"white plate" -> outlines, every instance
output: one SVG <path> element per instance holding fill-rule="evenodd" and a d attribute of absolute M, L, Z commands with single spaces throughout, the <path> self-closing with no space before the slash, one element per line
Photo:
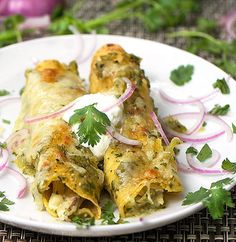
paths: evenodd
<path fill-rule="evenodd" d="M 189 96 L 200 96 L 205 93 L 206 94 L 213 90 L 212 84 L 218 78 L 227 77 L 227 74 L 213 65 L 203 59 L 179 49 L 155 42 L 133 38 L 116 36 L 100 35 L 97 38 L 97 48 L 106 43 L 116 43 L 122 45 L 127 52 L 133 53 L 143 59 L 142 63 L 142 67 L 151 81 L 152 93 L 155 98 L 156 105 L 158 104 L 160 117 L 175 112 L 181 112 L 186 108 L 181 106 L 172 106 L 161 99 L 157 94 L 156 89 L 161 88 L 167 92 L 183 99 Z M 129 219 L 130 223 L 124 224 L 104 226 L 94 226 L 88 229 L 78 229 L 74 224 L 70 223 L 61 222 L 51 217 L 44 212 L 37 211 L 30 193 L 24 199 L 16 199 L 17 189 L 16 183 L 11 176 L 6 174 L 0 176 L 0 191 L 6 191 L 7 197 L 15 202 L 9 212 L 0 212 L 0 221 L 23 228 L 40 232 L 50 233 L 62 235 L 77 236 L 107 236 L 137 232 L 165 225 L 174 222 L 190 215 L 202 208 L 201 203 L 189 206 L 181 206 L 182 201 L 186 193 L 198 189 L 200 186 L 209 187 L 212 181 L 223 178 L 223 176 L 208 176 L 189 174 L 180 174 L 184 188 L 184 192 L 179 195 L 169 195 L 167 201 L 167 208 L 158 211 L 150 215 L 145 217 L 143 221 L 136 219 Z M 28 68 L 33 66 L 33 61 L 53 58 L 67 63 L 75 57 L 78 50 L 77 36 L 62 36 L 45 38 L 25 42 L 0 49 L 0 89 L 6 89 L 11 91 L 13 95 L 18 95 L 19 91 L 24 85 L 24 71 Z M 195 66 L 194 75 L 192 81 L 182 87 L 175 86 L 169 79 L 170 71 L 181 65 L 185 65 L 190 64 Z M 0 114 L 0 127 L 4 126 L 6 129 L 3 135 L 2 140 L 8 136 L 19 111 L 19 105 L 13 104 L 1 106 Z M 217 103 L 222 104 L 231 103 L 231 111 L 226 121 L 231 125 L 231 122 L 235 121 L 236 107 L 234 99 L 236 95 L 236 83 L 232 80 L 230 80 L 231 95 L 219 95 L 205 105 L 210 108 Z M 224 135 L 215 141 L 210 143 L 210 147 L 214 147 L 220 151 L 222 156 L 222 160 L 227 157 L 233 161 L 236 156 L 235 141 L 228 143 Z M 88 80 L 90 60 L 78 66 L 82 77 Z M 94 40 L 92 36 L 88 35 L 84 35 L 85 45 L 85 50 L 84 55 L 89 52 Z M 1 124 L 1 118 L 11 119 L 11 126 L 7 125 Z M 182 147 L 179 158 L 184 160 L 184 153 L 186 147 Z"/>

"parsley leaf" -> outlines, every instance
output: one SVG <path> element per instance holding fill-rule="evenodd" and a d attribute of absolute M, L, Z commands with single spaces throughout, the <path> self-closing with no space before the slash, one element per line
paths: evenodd
<path fill-rule="evenodd" d="M 102 213 L 101 218 L 103 226 L 104 225 L 112 224 L 116 224 L 116 222 L 114 220 L 115 216 L 114 215 L 115 207 L 113 202 L 111 201 L 107 201 L 103 207 L 102 209 Z"/>
<path fill-rule="evenodd" d="M 95 103 L 91 105 L 85 106 L 84 108 L 78 109 L 74 111 L 75 113 L 71 116 L 69 120 L 69 124 L 73 125 L 74 124 L 79 123 L 77 134 L 79 138 L 80 143 L 87 143 L 93 147 L 95 145 L 100 141 L 101 137 L 100 135 L 106 134 L 106 127 L 110 125 L 111 123 L 109 119 L 105 113 L 101 112 L 94 107 Z"/>
<path fill-rule="evenodd" d="M 197 191 L 188 193 L 185 198 L 185 199 L 182 204 L 183 205 L 188 205 L 197 203 L 202 201 L 204 206 L 207 207 L 213 219 L 215 219 L 219 218 L 223 216 L 224 208 L 225 204 L 229 207 L 235 207 L 235 205 L 233 202 L 230 191 L 226 190 L 223 186 L 231 183 L 233 179 L 229 178 L 226 178 L 213 183 L 212 182 L 210 189 L 205 189 L 207 188 L 202 187 Z"/>
<path fill-rule="evenodd" d="M 227 104 L 224 106 L 223 106 L 216 104 L 209 112 L 210 114 L 215 115 L 223 116 L 227 114 L 228 113 L 230 109 L 230 105 L 228 104 Z"/>
<path fill-rule="evenodd" d="M 197 156 L 197 159 L 202 162 L 206 160 L 212 156 L 212 151 L 208 144 L 205 144 L 202 148 Z"/>
<path fill-rule="evenodd" d="M 236 127 L 232 122 L 232 127 L 233 133 L 236 133 Z"/>
<path fill-rule="evenodd" d="M 9 211 L 9 207 L 7 206 L 12 205 L 15 203 L 10 200 L 6 198 L 5 193 L 5 192 L 0 191 L 0 199 L 1 197 L 0 206 L 0 211 Z"/>
<path fill-rule="evenodd" d="M 222 94 L 229 94 L 230 92 L 230 90 L 228 85 L 225 79 L 225 78 L 221 79 L 217 79 L 215 83 L 213 85 L 214 88 L 219 88 Z"/>
<path fill-rule="evenodd" d="M 235 174 L 236 170 L 236 163 L 232 163 L 227 157 L 224 161 L 223 159 L 222 165 L 222 169 L 226 170 L 227 171 L 234 172 Z"/>
<path fill-rule="evenodd" d="M 189 149 L 186 150 L 186 154 L 198 155 L 196 154 L 198 154 L 198 150 L 195 148 L 191 146 L 187 148 Z"/>
<path fill-rule="evenodd" d="M 10 94 L 10 92 L 4 89 L 3 89 L 1 90 L 0 91 L 0 96 L 5 96 Z"/>
<path fill-rule="evenodd" d="M 177 85 L 179 86 L 183 86 L 184 84 L 188 82 L 192 79 L 192 75 L 194 71 L 194 67 L 191 65 L 185 65 L 187 66 L 181 65 L 176 69 L 171 71 L 170 79 Z"/>
<path fill-rule="evenodd" d="M 92 217 L 93 218 L 89 217 L 84 218 L 76 215 L 77 216 L 73 216 L 72 218 L 72 222 L 76 223 L 78 227 L 85 228 L 87 228 L 91 226 L 95 225 L 95 219 Z"/>

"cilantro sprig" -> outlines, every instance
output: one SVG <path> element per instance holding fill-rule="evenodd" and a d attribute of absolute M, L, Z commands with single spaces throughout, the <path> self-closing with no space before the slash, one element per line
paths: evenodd
<path fill-rule="evenodd" d="M 224 206 L 226 205 L 229 207 L 235 207 L 235 205 L 233 202 L 230 191 L 227 190 L 223 187 L 226 185 L 231 184 L 233 180 L 230 178 L 224 178 L 226 179 L 219 180 L 216 182 L 212 183 L 209 189 L 202 187 L 198 190 L 194 192 L 191 192 L 186 195 L 185 199 L 182 204 L 182 205 L 186 205 L 195 204 L 199 202 L 202 202 L 205 207 L 208 208 L 209 212 L 214 220 L 222 217 L 224 212 Z"/>
<path fill-rule="evenodd" d="M 227 157 L 224 161 L 223 159 L 222 165 L 222 169 L 223 169 L 230 172 L 236 173 L 236 163 L 231 162 Z"/>
<path fill-rule="evenodd" d="M 5 192 L 0 191 L 0 211 L 9 211 L 9 207 L 7 207 L 14 204 L 14 202 L 10 200 L 5 196 Z"/>
<path fill-rule="evenodd" d="M 188 82 L 192 79 L 192 76 L 194 71 L 194 67 L 191 65 L 185 65 L 187 66 L 181 65 L 176 69 L 172 70 L 170 76 L 171 81 L 173 81 L 176 85 L 181 86 Z"/>
<path fill-rule="evenodd" d="M 218 104 L 216 104 L 209 112 L 210 114 L 215 115 L 222 116 L 226 115 L 229 111 L 230 110 L 230 106 L 231 105 L 227 104 L 223 106 L 222 106 Z"/>
<path fill-rule="evenodd" d="M 84 218 L 77 215 L 73 217 L 72 218 L 72 222 L 76 223 L 76 225 L 80 228 L 87 228 L 91 226 L 95 225 L 95 218 L 91 217 L 86 217 Z"/>
<path fill-rule="evenodd" d="M 108 200 L 105 204 L 102 209 L 102 213 L 101 217 L 102 223 L 103 225 L 107 225 L 116 224 L 115 220 L 114 222 L 115 217 L 114 215 L 115 207 L 113 202 Z"/>
<path fill-rule="evenodd" d="M 213 85 L 214 88 L 219 88 L 219 90 L 220 90 L 222 94 L 228 94 L 230 93 L 230 89 L 225 79 L 226 78 L 221 78 L 223 79 L 217 79 L 215 83 Z"/>
<path fill-rule="evenodd" d="M 10 94 L 10 92 L 4 89 L 1 89 L 0 92 L 0 96 L 5 96 Z"/>
<path fill-rule="evenodd" d="M 76 132 L 79 137 L 80 144 L 81 143 L 87 143 L 93 147 L 94 146 L 100 141 L 101 137 L 101 135 L 106 134 L 106 127 L 111 125 L 111 123 L 109 119 L 105 113 L 101 112 L 95 108 L 96 103 L 94 103 L 94 104 L 83 107 L 85 108 L 78 109 L 74 111 L 75 113 L 71 116 L 69 120 L 69 124 L 73 125 L 75 124 L 79 124 L 79 126 L 77 132 Z"/>

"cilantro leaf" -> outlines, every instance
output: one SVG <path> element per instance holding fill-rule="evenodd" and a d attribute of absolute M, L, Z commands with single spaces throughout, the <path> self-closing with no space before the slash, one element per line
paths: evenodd
<path fill-rule="evenodd" d="M 2 119 L 2 122 L 6 124 L 10 124 L 11 123 L 10 120 L 4 119 Z"/>
<path fill-rule="evenodd" d="M 230 92 L 229 86 L 228 85 L 225 79 L 226 78 L 221 78 L 223 79 L 217 79 L 215 83 L 213 85 L 214 88 L 219 88 L 222 94 L 229 94 Z"/>
<path fill-rule="evenodd" d="M 232 122 L 232 127 L 233 133 L 236 133 L 236 127 Z"/>
<path fill-rule="evenodd" d="M 177 85 L 179 86 L 183 86 L 185 83 L 189 82 L 192 78 L 193 73 L 194 71 L 194 67 L 191 65 L 185 65 L 187 66 L 181 65 L 176 69 L 171 71 L 170 79 Z"/>
<path fill-rule="evenodd" d="M 0 96 L 5 96 L 10 94 L 10 92 L 4 89 L 3 89 L 1 90 L 0 91 Z"/>
<path fill-rule="evenodd" d="M 188 205 L 200 202 L 204 199 L 206 199 L 210 194 L 209 190 L 205 188 L 201 187 L 198 191 L 194 192 L 191 192 L 186 195 L 185 199 L 182 204 L 183 205 Z"/>
<path fill-rule="evenodd" d="M 216 104 L 209 112 L 210 114 L 215 115 L 223 116 L 227 114 L 228 113 L 230 109 L 230 105 L 228 104 L 227 104 L 223 106 Z"/>
<path fill-rule="evenodd" d="M 111 201 L 107 201 L 103 207 L 102 209 L 102 213 L 101 217 L 102 223 L 103 225 L 112 224 L 116 224 L 116 222 L 114 220 L 115 216 L 114 215 L 115 207 L 113 202 Z"/>
<path fill-rule="evenodd" d="M 14 204 L 14 202 L 6 198 L 5 193 L 5 192 L 0 191 L 0 198 L 2 198 L 0 202 L 0 211 L 9 211 L 9 207 L 7 206 L 12 205 Z"/>
<path fill-rule="evenodd" d="M 204 206 L 208 209 L 213 219 L 217 219 L 223 216 L 224 208 L 226 204 L 229 207 L 235 207 L 235 205 L 233 202 L 230 191 L 227 190 L 222 186 L 230 184 L 232 182 L 232 178 L 224 178 L 226 179 L 219 180 L 216 182 L 212 183 L 210 189 L 205 189 L 207 188 L 202 187 L 197 191 L 188 193 L 185 198 L 185 199 L 182 204 L 183 205 L 188 205 L 197 203 L 202 201 Z"/>
<path fill-rule="evenodd" d="M 224 185 L 228 185 L 233 181 L 232 178 L 225 178 L 223 179 L 222 179 L 212 183 L 211 186 L 211 188 L 215 188 L 222 187 Z"/>
<path fill-rule="evenodd" d="M 7 147 L 7 143 L 6 142 L 2 143 L 0 141 L 0 148 L 6 149 Z M 1 191 L 0 193 L 1 195 Z M 0 195 L 0 197 L 1 197 L 1 196 Z"/>
<path fill-rule="evenodd" d="M 5 197 L 4 197 L 1 202 L 5 204 L 6 205 L 12 205 L 15 203 L 13 202 Z"/>
<path fill-rule="evenodd" d="M 87 228 L 91 226 L 95 225 L 95 219 L 92 217 L 93 218 L 89 217 L 85 217 L 87 218 L 82 217 L 75 215 L 77 216 L 73 216 L 72 218 L 72 222 L 76 223 L 78 227 L 85 228 Z"/>
<path fill-rule="evenodd" d="M 222 187 L 217 187 L 219 188 L 214 188 L 210 190 L 211 192 L 211 196 L 203 202 L 203 205 L 207 207 L 213 219 L 215 219 L 219 218 L 223 216 L 225 204 L 226 205 L 229 207 L 233 207 L 235 206 L 232 199 L 231 194 L 231 192 L 227 190 Z"/>
<path fill-rule="evenodd" d="M 101 135 L 106 134 L 106 127 L 110 125 L 111 123 L 109 119 L 105 113 L 101 112 L 94 107 L 95 104 L 92 104 L 80 109 L 78 109 L 74 111 L 75 113 L 71 116 L 69 120 L 69 124 L 73 125 L 74 124 L 79 123 L 77 134 L 79 138 L 80 143 L 87 143 L 93 147 L 95 145 L 100 141 L 101 137 Z"/>
<path fill-rule="evenodd" d="M 197 156 L 197 159 L 202 162 L 206 160 L 212 156 L 212 151 L 208 144 L 205 144 L 202 148 Z"/>
<path fill-rule="evenodd" d="M 227 157 L 224 161 L 223 159 L 222 166 L 221 165 L 222 169 L 226 170 L 227 171 L 234 172 L 235 174 L 236 170 L 236 163 L 232 163 Z"/>
<path fill-rule="evenodd" d="M 198 150 L 195 148 L 191 146 L 187 148 L 189 149 L 186 150 L 186 154 L 198 155 L 196 154 L 198 154 Z"/>

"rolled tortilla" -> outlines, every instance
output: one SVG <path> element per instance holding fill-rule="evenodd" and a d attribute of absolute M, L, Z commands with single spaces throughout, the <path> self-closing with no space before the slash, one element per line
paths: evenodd
<path fill-rule="evenodd" d="M 88 149 L 80 145 L 71 130 L 71 127 L 60 117 L 51 118 L 31 123 L 26 123 L 25 118 L 51 113 L 61 109 L 61 108 L 80 96 L 85 94 L 82 82 L 78 75 L 77 66 L 74 61 L 68 65 L 63 64 L 55 60 L 47 60 L 41 62 L 33 69 L 26 71 L 26 84 L 22 96 L 22 102 L 21 111 L 15 124 L 15 131 L 25 129 L 29 129 L 29 136 L 14 151 L 16 155 L 15 164 L 25 173 L 34 177 L 34 181 L 31 190 L 35 200 L 40 208 L 45 207 L 50 214 L 63 220 L 70 220 L 73 215 L 88 216 L 99 218 L 101 213 L 100 207 L 98 204 L 103 183 L 104 177 L 102 171 L 97 168 L 97 159 Z"/>
<path fill-rule="evenodd" d="M 95 54 L 91 65 L 90 84 L 90 93 L 105 92 L 113 93 L 118 96 L 122 95 L 125 89 L 125 83 L 122 78 L 127 77 L 137 86 L 132 96 L 124 102 L 124 116 L 122 124 L 116 128 L 122 133 L 122 135 L 131 139 L 139 140 L 142 144 L 140 147 L 136 147 L 124 144 L 114 141 L 105 153 L 104 162 L 105 185 L 107 189 L 112 196 L 118 207 L 121 217 L 138 216 L 142 214 L 146 214 L 165 206 L 164 195 L 166 192 L 173 193 L 182 191 L 182 186 L 177 172 L 177 168 L 174 153 L 174 147 L 181 142 L 176 137 L 172 140 L 169 146 L 165 146 L 161 137 L 153 123 L 150 114 L 154 109 L 153 101 L 150 95 L 149 82 L 140 66 L 140 59 L 134 55 L 126 53 L 123 48 L 115 44 L 107 44 L 99 49 Z"/>

